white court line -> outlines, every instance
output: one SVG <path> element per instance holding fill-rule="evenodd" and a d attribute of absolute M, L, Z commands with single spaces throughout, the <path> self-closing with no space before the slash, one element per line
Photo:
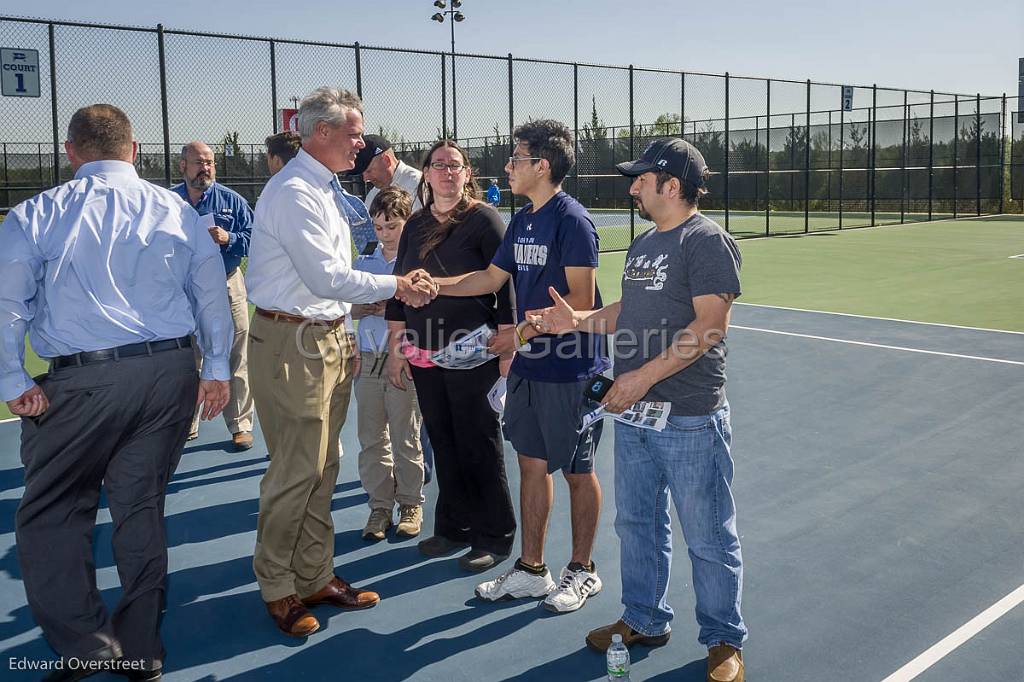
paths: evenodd
<path fill-rule="evenodd" d="M 911 324 L 977 331 L 993 332 L 1017 335 L 1024 335 L 1024 332 L 998 329 L 967 326 L 894 318 L 880 317 L 839 312 L 760 304 L 742 302 L 736 301 L 734 305 L 802 312 L 849 317 L 864 319 L 897 322 Z"/>
<path fill-rule="evenodd" d="M 13 418 L 9 418 L 1 420 L 0 419 L 0 424 L 8 423 L 16 421 L 20 421 L 20 417 L 11 417 Z"/>
<path fill-rule="evenodd" d="M 1024 585 L 1022 585 L 958 629 L 928 649 L 894 673 L 881 682 L 910 682 L 937 662 L 1024 601 Z"/>
<path fill-rule="evenodd" d="M 775 330 L 730 324 L 730 328 L 741 329 L 788 336 L 856 345 L 868 347 L 910 352 L 956 358 L 985 361 L 1020 366 L 1024 366 L 1024 361 L 1019 361 L 936 351 L 858 341 Z"/>
<path fill-rule="evenodd" d="M 1008 258 L 1013 259 L 1024 259 L 1024 254 L 1019 254 L 1017 255 L 1011 256 Z"/>

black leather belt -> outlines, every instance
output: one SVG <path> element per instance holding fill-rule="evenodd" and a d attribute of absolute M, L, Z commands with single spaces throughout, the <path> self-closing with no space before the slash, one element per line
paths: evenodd
<path fill-rule="evenodd" d="M 192 347 L 192 336 L 184 336 L 180 338 L 124 345 L 115 348 L 90 351 L 55 357 L 50 360 L 52 370 L 94 363 L 152 354 L 165 351 L 188 348 Z"/>

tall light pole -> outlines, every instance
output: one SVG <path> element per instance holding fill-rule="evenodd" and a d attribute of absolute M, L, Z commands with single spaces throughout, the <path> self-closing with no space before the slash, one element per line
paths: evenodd
<path fill-rule="evenodd" d="M 458 10 L 462 5 L 462 0 L 451 0 L 451 7 L 447 9 L 446 0 L 435 0 L 433 5 L 442 11 L 434 13 L 431 19 L 440 23 L 445 22 L 445 15 L 449 15 L 449 19 L 451 30 L 451 62 L 452 84 L 452 137 L 457 140 L 457 98 L 455 56 L 455 43 L 454 24 L 465 20 L 464 14 Z"/>

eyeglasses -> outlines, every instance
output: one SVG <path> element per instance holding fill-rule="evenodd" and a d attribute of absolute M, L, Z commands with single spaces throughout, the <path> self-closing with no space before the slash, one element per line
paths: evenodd
<path fill-rule="evenodd" d="M 528 161 L 541 160 L 541 157 L 525 157 L 517 156 L 513 155 L 513 156 L 508 157 L 508 163 L 514 167 L 517 162 Z"/>
<path fill-rule="evenodd" d="M 469 166 L 459 163 L 430 162 L 430 167 L 435 170 L 442 171 L 447 170 L 453 173 L 458 173 Z"/>

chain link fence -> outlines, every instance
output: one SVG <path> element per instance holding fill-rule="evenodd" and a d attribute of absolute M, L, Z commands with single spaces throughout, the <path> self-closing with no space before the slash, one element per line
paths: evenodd
<path fill-rule="evenodd" d="M 202 139 L 216 150 L 219 180 L 255 202 L 268 175 L 262 140 L 282 127 L 282 112 L 321 84 L 337 85 L 357 91 L 364 98 L 366 131 L 387 136 L 401 159 L 419 168 L 425 151 L 439 136 L 455 136 L 468 152 L 483 187 L 497 180 L 506 214 L 524 201 L 510 194 L 504 172 L 515 126 L 529 119 L 550 118 L 564 122 L 575 134 L 577 162 L 563 185 L 592 211 L 604 251 L 625 249 L 638 232 L 649 226 L 636 212 L 628 195 L 629 182 L 615 171 L 615 163 L 637 157 L 652 140 L 681 136 L 702 151 L 711 169 L 710 192 L 701 208 L 737 237 L 766 236 L 1021 211 L 1024 204 L 1024 123 L 1017 98 L 856 86 L 846 104 L 841 84 L 562 62 L 505 56 L 458 54 L 229 35 L 0 17 L 0 45 L 39 51 L 40 97 L 0 97 L 0 204 L 6 208 L 73 176 L 62 145 L 70 115 L 82 105 L 108 101 L 127 111 L 140 146 L 136 164 L 141 176 L 164 186 L 181 181 L 177 158 L 184 143 Z M 359 180 L 345 179 L 357 193 L 365 189 Z"/>

